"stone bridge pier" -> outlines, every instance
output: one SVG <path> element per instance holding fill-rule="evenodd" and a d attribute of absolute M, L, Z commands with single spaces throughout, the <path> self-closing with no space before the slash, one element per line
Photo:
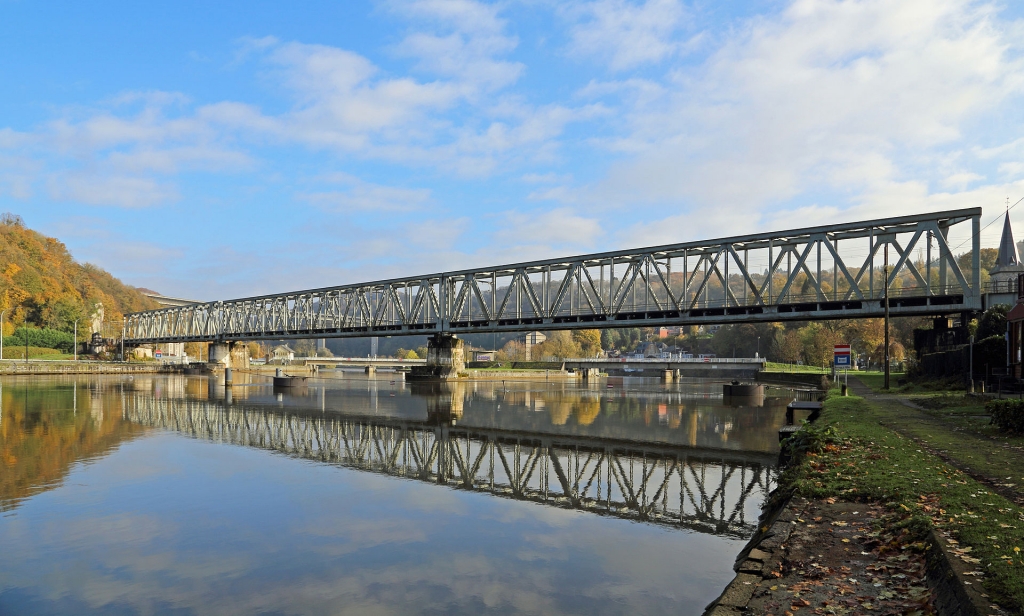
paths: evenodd
<path fill-rule="evenodd" d="M 464 341 L 451 334 L 439 333 L 428 338 L 426 366 L 414 366 L 409 378 L 418 379 L 437 379 L 444 380 L 457 378 L 459 373 L 465 370 L 465 358 Z"/>
<path fill-rule="evenodd" d="M 232 368 L 249 368 L 249 357 L 248 348 L 245 343 L 239 342 L 214 342 L 209 345 L 208 364 L 211 368 L 217 369 Z"/>

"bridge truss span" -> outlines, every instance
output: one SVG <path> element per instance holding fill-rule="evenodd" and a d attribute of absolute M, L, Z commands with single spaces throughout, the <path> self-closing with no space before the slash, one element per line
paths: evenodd
<path fill-rule="evenodd" d="M 134 343 L 373 336 L 708 324 L 739 322 L 881 317 L 886 294 L 894 316 L 950 314 L 980 309 L 980 208 L 934 213 L 579 256 L 167 308 L 126 315 L 125 339 Z M 968 245 L 963 255 L 954 254 L 959 245 Z"/>

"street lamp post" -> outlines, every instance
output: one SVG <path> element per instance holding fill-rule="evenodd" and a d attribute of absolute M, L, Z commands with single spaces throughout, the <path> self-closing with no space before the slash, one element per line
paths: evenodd
<path fill-rule="evenodd" d="M 884 266 L 883 270 L 884 280 L 884 352 L 884 389 L 889 391 L 890 385 L 890 341 L 889 322 L 890 314 L 889 294 L 888 243 L 886 243 L 884 249 Z"/>
<path fill-rule="evenodd" d="M 759 346 L 760 336 L 758 336 L 757 339 L 757 350 L 755 354 L 755 358 L 759 358 Z"/>
<path fill-rule="evenodd" d="M 77 336 L 77 327 L 78 321 L 76 318 L 74 325 L 74 338 L 73 343 L 74 361 L 78 362 L 77 361 L 77 347 L 78 343 Z"/>

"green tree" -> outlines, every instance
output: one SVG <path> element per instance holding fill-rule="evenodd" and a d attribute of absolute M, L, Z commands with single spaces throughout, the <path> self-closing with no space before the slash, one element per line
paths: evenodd
<path fill-rule="evenodd" d="M 531 354 L 525 343 L 516 340 L 512 340 L 505 344 L 503 348 L 497 352 L 496 357 L 499 361 L 527 361 L 531 359 Z"/>
<path fill-rule="evenodd" d="M 262 358 L 267 356 L 268 352 L 266 346 L 258 342 L 251 341 L 246 344 L 250 359 L 251 358 Z"/>
<path fill-rule="evenodd" d="M 985 311 L 978 320 L 977 327 L 975 334 L 975 339 L 980 341 L 992 336 L 1003 336 L 1006 331 L 1006 316 L 1011 307 L 1004 304 L 997 304 Z"/>
<path fill-rule="evenodd" d="M 549 333 L 546 340 L 539 345 L 535 345 L 531 352 L 533 360 L 562 359 L 580 357 L 582 350 L 569 331 L 556 331 Z"/>
<path fill-rule="evenodd" d="M 776 337 L 779 355 L 779 358 L 782 362 L 794 364 L 798 363 L 803 357 L 803 343 L 800 329 L 787 329 L 777 332 Z"/>
<path fill-rule="evenodd" d="M 990 272 L 995 266 L 996 260 L 998 257 L 998 249 L 994 248 L 983 248 L 979 250 L 980 273 L 980 282 L 984 284 L 990 281 Z M 968 281 L 970 280 L 970 272 L 972 268 L 972 255 L 969 251 L 956 257 L 957 264 L 963 272 Z"/>
<path fill-rule="evenodd" d="M 302 339 L 294 341 L 293 349 L 296 357 L 311 357 L 315 356 L 316 350 L 316 345 L 314 340 L 308 339 Z"/>
<path fill-rule="evenodd" d="M 73 331 L 76 321 L 85 326 L 85 311 L 81 303 L 72 297 L 61 297 L 40 307 L 40 321 L 45 327 L 65 331 Z"/>
<path fill-rule="evenodd" d="M 843 330 L 841 322 L 835 321 L 821 321 L 809 324 L 802 331 L 802 338 L 805 358 L 808 364 L 818 366 L 827 366 L 831 364 L 835 345 L 844 342 Z"/>
<path fill-rule="evenodd" d="M 594 357 L 601 353 L 602 334 L 600 330 L 592 329 L 584 330 L 573 330 L 572 335 L 573 339 L 580 348 L 582 357 Z"/>

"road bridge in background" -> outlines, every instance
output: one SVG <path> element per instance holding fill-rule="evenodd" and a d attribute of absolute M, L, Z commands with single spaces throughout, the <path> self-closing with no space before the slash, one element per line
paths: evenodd
<path fill-rule="evenodd" d="M 774 456 L 768 453 L 692 448 L 583 437 L 457 426 L 448 421 L 422 421 L 302 411 L 272 411 L 257 405 L 204 400 L 164 398 L 127 393 L 123 399 L 123 418 L 134 423 L 181 432 L 197 438 L 276 451 L 299 458 L 503 497 L 745 539 L 755 530 L 760 502 L 775 485 Z"/>
<path fill-rule="evenodd" d="M 125 342 L 140 343 L 414 335 L 440 335 L 587 328 L 670 326 L 881 317 L 887 294 L 893 316 L 947 315 L 980 310 L 980 208 L 975 208 L 792 230 L 537 261 L 174 307 L 126 315 Z"/>
<path fill-rule="evenodd" d="M 563 364 L 566 369 L 615 367 L 640 368 L 654 370 L 679 369 L 691 367 L 724 366 L 733 366 L 739 368 L 763 369 L 766 359 L 760 358 L 621 358 L 569 358 L 555 362 Z M 294 364 L 352 367 L 406 368 L 427 364 L 427 359 L 400 359 L 384 357 L 301 357 L 292 360 Z M 479 362 L 483 364 L 490 364 L 493 362 Z M 516 362 L 504 362 L 510 364 Z"/>

